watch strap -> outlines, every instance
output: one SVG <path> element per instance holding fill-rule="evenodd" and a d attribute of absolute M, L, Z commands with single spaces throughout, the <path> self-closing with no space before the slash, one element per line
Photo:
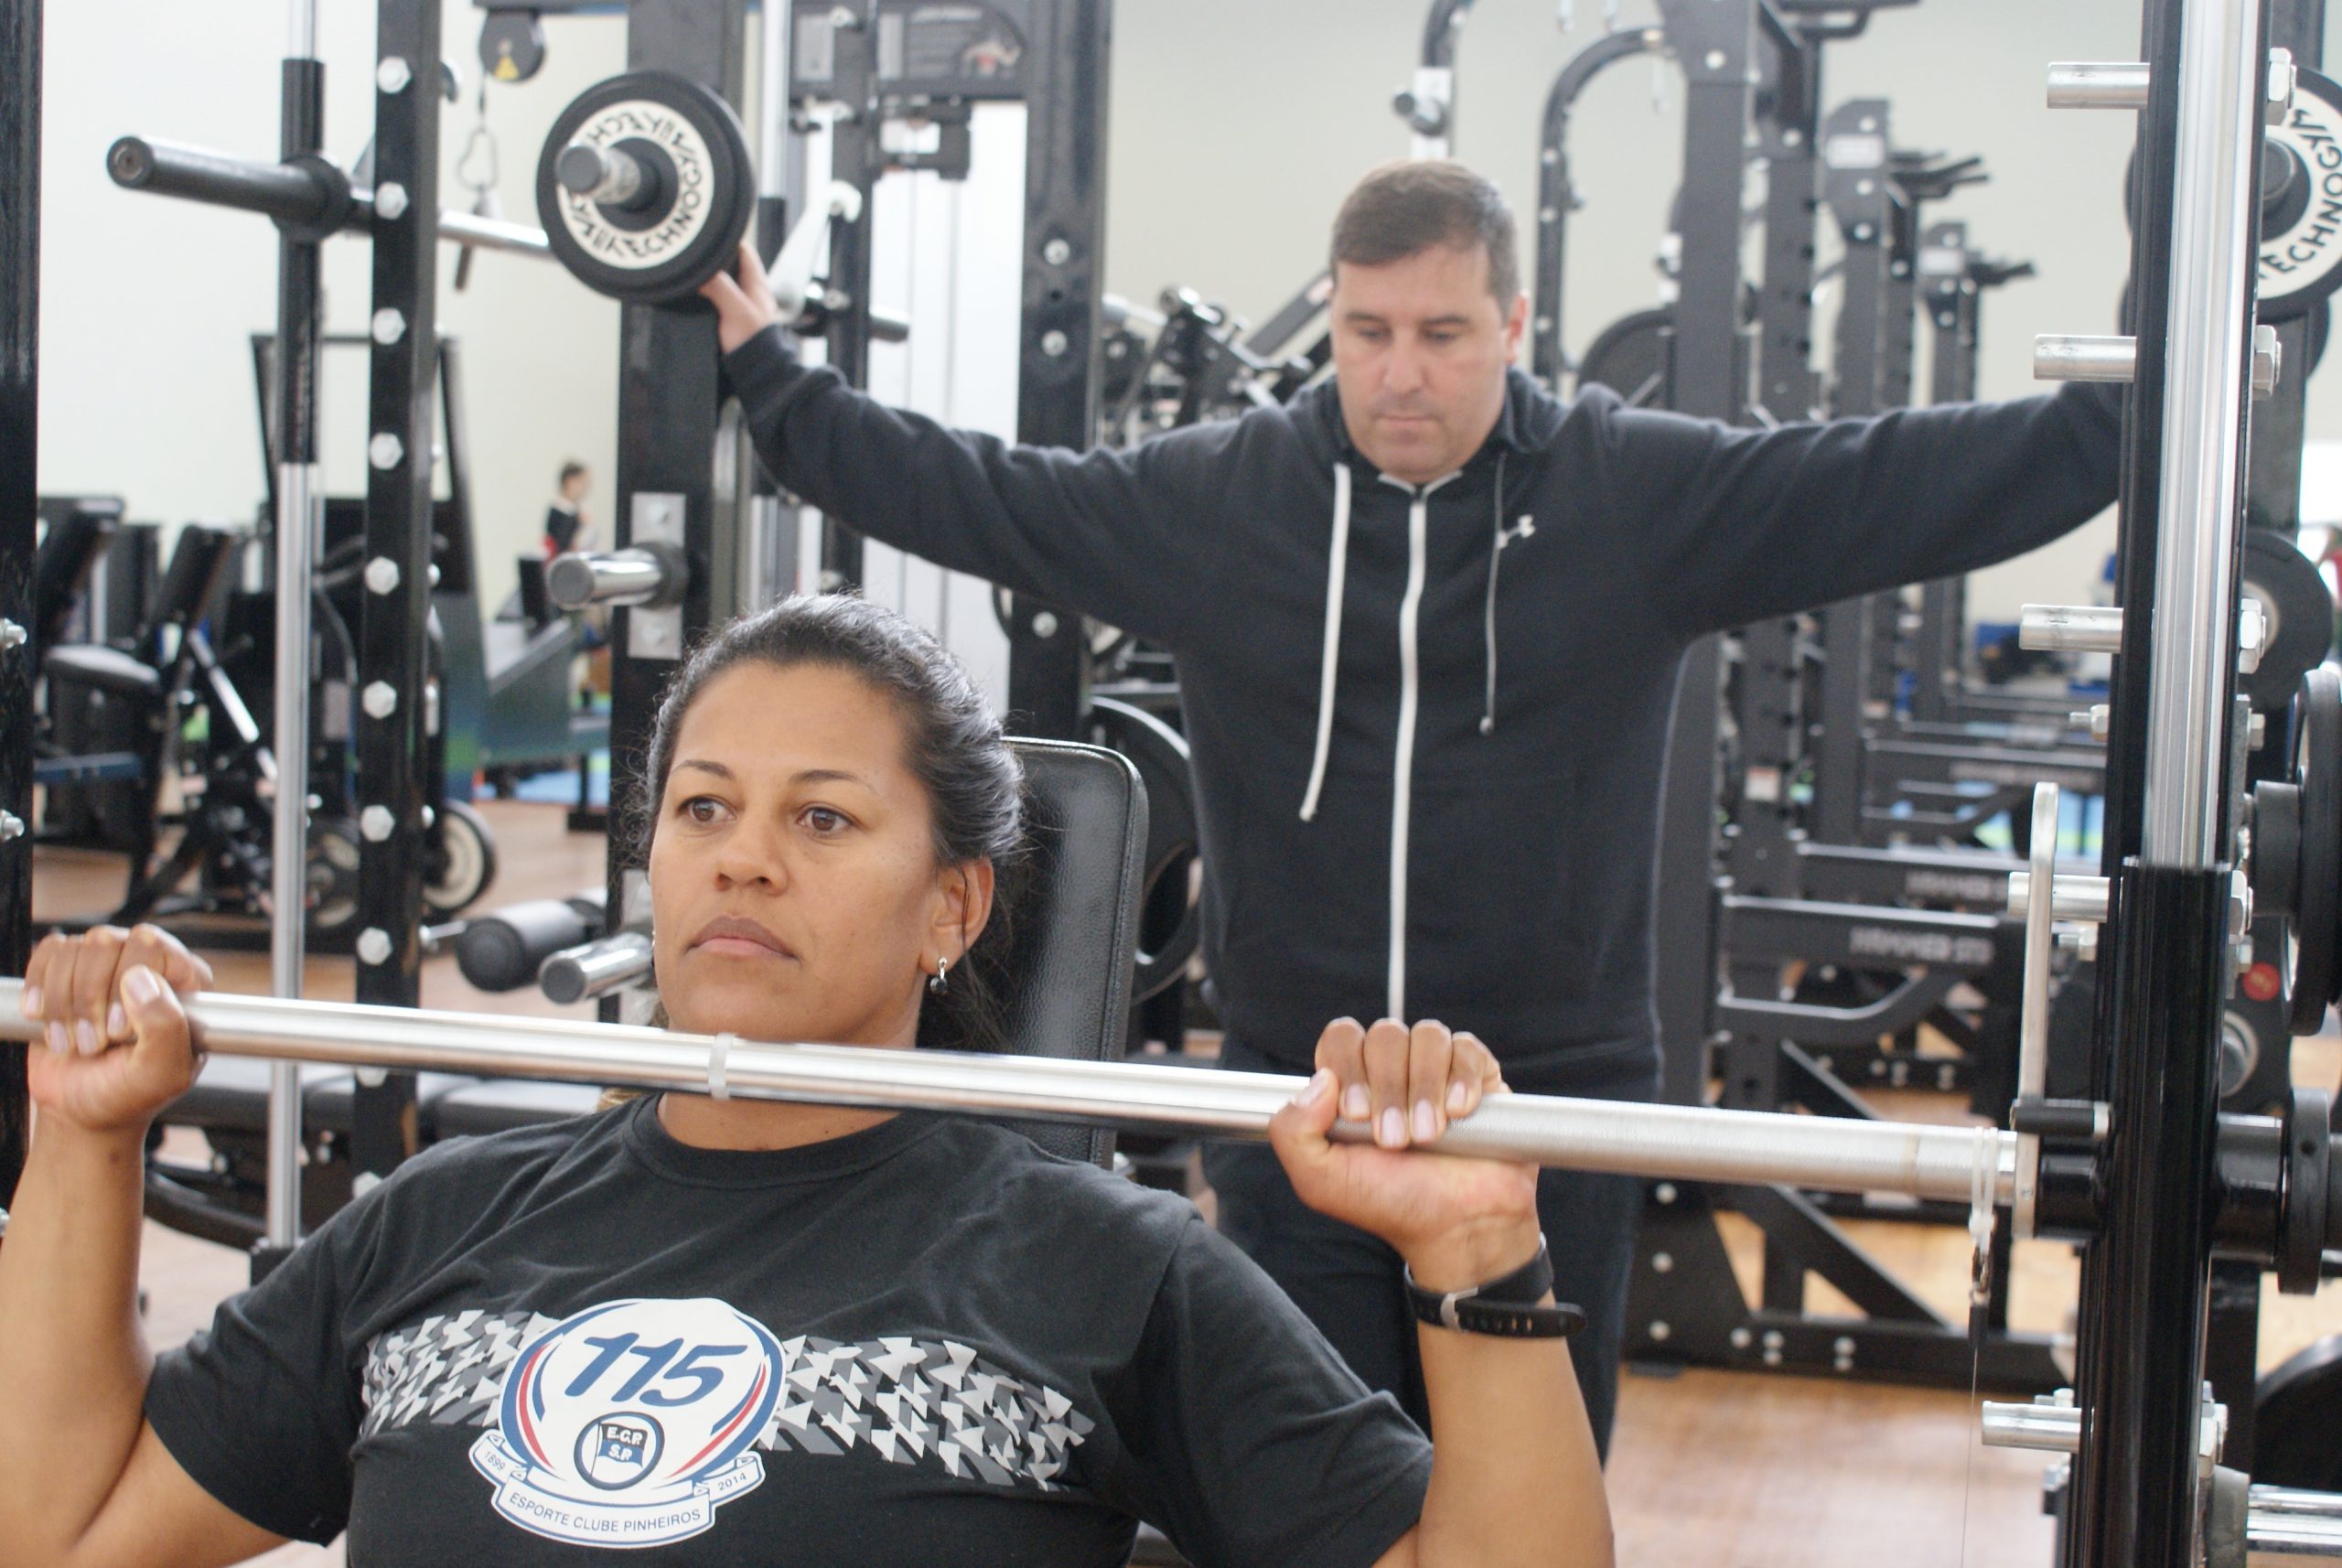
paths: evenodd
<path fill-rule="evenodd" d="M 1582 1309 L 1573 1304 L 1537 1305 L 1553 1287 L 1554 1276 L 1545 1239 L 1541 1235 L 1538 1251 L 1531 1261 L 1515 1271 L 1477 1286 L 1445 1293 L 1429 1291 L 1416 1283 L 1410 1270 L 1404 1272 L 1404 1282 L 1411 1306 L 1419 1321 L 1456 1331 L 1524 1338 L 1567 1337 L 1582 1330 L 1586 1321 Z"/>

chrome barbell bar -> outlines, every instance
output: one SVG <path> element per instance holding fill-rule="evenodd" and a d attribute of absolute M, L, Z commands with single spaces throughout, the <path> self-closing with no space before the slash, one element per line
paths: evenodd
<path fill-rule="evenodd" d="M 706 1093 L 714 1076 L 734 1097 L 888 1109 L 917 1109 L 1262 1140 L 1272 1118 L 1303 1086 L 1300 1078 L 1142 1063 L 743 1041 L 717 1036 L 562 1019 L 438 1012 L 206 993 L 187 1004 L 205 1049 L 266 1059 L 578 1082 Z M 1999 1130 L 1510 1094 L 1491 1097 L 1437 1143 L 1441 1151 L 1633 1176 L 1969 1201 L 1982 1185 L 1994 1203 L 2008 1203 L 2015 1170 L 2015 1136 Z M 29 1041 L 40 1031 L 21 1014 L 21 981 L 0 979 L 0 1037 Z M 1343 1122 L 1335 1135 L 1348 1143 L 1371 1140 L 1365 1123 Z"/>

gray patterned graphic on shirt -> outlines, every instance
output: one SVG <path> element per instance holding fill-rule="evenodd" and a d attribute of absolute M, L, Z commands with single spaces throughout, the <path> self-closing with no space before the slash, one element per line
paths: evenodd
<path fill-rule="evenodd" d="M 952 1476 L 1002 1487 L 1055 1487 L 1094 1423 L 1055 1390 L 1010 1375 L 960 1343 L 897 1336 L 846 1342 L 802 1335 L 782 1342 L 781 1391 L 758 1447 L 830 1456 L 861 1449 L 896 1465 L 935 1465 Z M 363 1375 L 361 1438 L 416 1423 L 487 1426 L 494 1423 L 507 1373 L 522 1348 L 562 1320 L 531 1313 L 489 1314 L 475 1310 L 431 1318 L 371 1341 Z"/>
<path fill-rule="evenodd" d="M 360 1439 L 418 1422 L 484 1426 L 493 1423 L 507 1371 L 521 1348 L 561 1320 L 529 1312 L 493 1314 L 470 1309 L 457 1315 L 429 1317 L 413 1326 L 371 1340 L 362 1378 L 363 1419 Z"/>

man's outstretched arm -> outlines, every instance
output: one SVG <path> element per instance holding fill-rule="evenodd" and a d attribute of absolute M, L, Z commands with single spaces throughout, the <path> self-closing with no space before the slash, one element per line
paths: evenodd
<path fill-rule="evenodd" d="M 2116 499 L 2121 435 L 2119 393 L 2079 384 L 2045 396 L 2003 403 L 1955 404 L 1756 432 L 1672 414 L 1615 408 L 1602 423 L 1597 460 L 1616 513 L 1643 531 L 1637 542 L 1652 600 L 1680 633 L 1693 636 L 1897 585 L 1961 574 L 2021 554 L 2078 528 Z"/>
<path fill-rule="evenodd" d="M 1202 427 L 1126 451 L 1101 449 L 1086 452 L 1015 446 L 981 433 L 951 430 L 922 415 L 893 409 L 854 389 L 833 369 L 803 366 L 782 339 L 759 262 L 744 244 L 737 278 L 721 274 L 702 290 L 717 307 L 726 375 L 741 401 L 759 457 L 788 489 L 880 542 L 1175 645 L 1183 640 L 1195 607 L 1207 600 L 1219 541 L 1211 515 L 1191 499 L 1205 489 L 1195 480 L 1232 438 L 1232 427 Z"/>

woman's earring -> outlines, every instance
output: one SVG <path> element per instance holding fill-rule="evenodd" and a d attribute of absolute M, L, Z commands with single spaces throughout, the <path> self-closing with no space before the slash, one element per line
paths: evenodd
<path fill-rule="evenodd" d="M 928 988 L 931 994 L 943 995 L 948 990 L 948 972 L 951 961 L 947 958 L 939 956 L 937 972 L 929 979 Z"/>

